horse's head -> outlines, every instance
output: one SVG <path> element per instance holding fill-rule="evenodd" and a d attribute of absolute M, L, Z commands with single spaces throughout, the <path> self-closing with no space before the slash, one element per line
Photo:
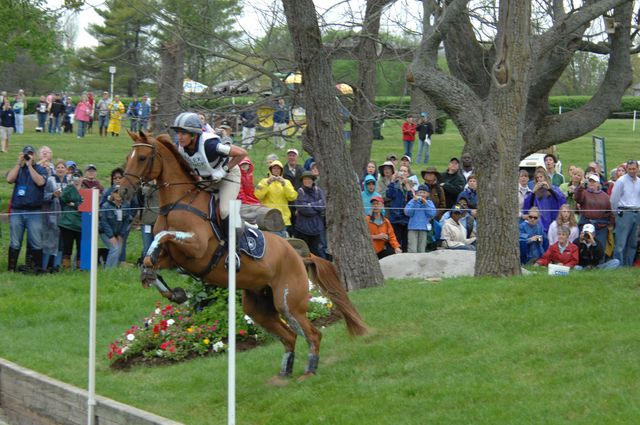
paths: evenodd
<path fill-rule="evenodd" d="M 127 131 L 133 141 L 132 150 L 127 156 L 124 177 L 121 181 L 119 191 L 124 200 L 130 200 L 141 185 L 159 177 L 162 169 L 161 161 L 157 160 L 158 152 L 157 142 L 152 136 L 141 131 L 138 133 L 134 133 Z"/>

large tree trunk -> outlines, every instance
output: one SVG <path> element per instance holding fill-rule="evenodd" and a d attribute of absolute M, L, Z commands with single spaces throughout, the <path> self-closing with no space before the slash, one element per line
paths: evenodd
<path fill-rule="evenodd" d="M 174 119 L 180 111 L 180 101 L 183 90 L 182 88 L 184 75 L 184 45 L 181 41 L 180 42 L 164 43 L 160 51 L 161 68 L 158 86 L 157 109 L 152 107 L 152 130 L 154 134 L 167 133 Z"/>
<path fill-rule="evenodd" d="M 329 243 L 337 266 L 349 290 L 383 285 L 383 277 L 376 257 L 372 249 L 369 234 L 363 216 L 363 211 L 357 183 L 343 136 L 341 116 L 335 96 L 335 90 L 327 53 L 323 47 L 314 4 L 312 0 L 282 0 L 298 66 L 303 76 L 304 86 L 304 100 L 307 117 L 308 142 L 313 144 L 312 149 L 327 189 L 327 215 Z"/>
<path fill-rule="evenodd" d="M 378 114 L 375 102 L 376 68 L 377 61 L 376 44 L 378 43 L 381 12 L 391 0 L 368 0 L 366 6 L 365 17 L 359 37 L 359 42 L 355 51 L 358 64 L 358 82 L 354 92 L 354 101 L 351 110 L 351 136 L 350 153 L 354 169 L 359 173 L 363 170 L 370 159 L 371 149 L 373 138 L 373 122 Z"/>

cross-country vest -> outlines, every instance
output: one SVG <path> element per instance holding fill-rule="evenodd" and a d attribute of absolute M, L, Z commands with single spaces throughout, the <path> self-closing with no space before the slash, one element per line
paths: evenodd
<path fill-rule="evenodd" d="M 229 162 L 229 158 L 227 155 L 230 151 L 230 146 L 223 144 L 217 135 L 210 133 L 204 133 L 200 136 L 201 140 L 198 141 L 198 149 L 191 157 L 178 143 L 178 149 L 183 158 L 187 161 L 198 175 L 204 178 L 210 177 L 213 174 L 214 170 L 225 166 Z M 205 149 L 206 142 L 210 140 L 217 144 L 216 149 L 217 155 L 209 162 Z"/>

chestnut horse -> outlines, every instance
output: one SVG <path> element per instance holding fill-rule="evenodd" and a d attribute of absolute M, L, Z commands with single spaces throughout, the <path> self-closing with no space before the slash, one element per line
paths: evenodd
<path fill-rule="evenodd" d="M 191 274 L 199 277 L 207 284 L 226 287 L 229 277 L 223 261 L 212 261 L 226 251 L 215 235 L 208 220 L 210 194 L 198 188 L 190 166 L 182 157 L 168 135 L 164 134 L 155 138 L 142 132 L 136 134 L 128 132 L 134 143 L 128 156 L 124 176 L 119 190 L 124 199 L 130 199 L 140 186 L 155 179 L 159 190 L 160 214 L 154 226 L 155 238 L 145 258 L 141 279 L 145 286 L 155 284 L 164 296 L 176 302 L 187 300 L 180 288 L 171 289 L 156 273 L 158 269 L 179 267 Z M 303 259 L 286 240 L 265 231 L 265 255 L 258 260 L 241 253 L 241 266 L 236 278 L 238 288 L 243 290 L 242 304 L 244 312 L 258 324 L 279 338 L 285 349 L 279 376 L 290 377 L 292 373 L 297 335 L 304 336 L 309 346 L 309 356 L 303 379 L 315 374 L 319 359 L 321 334 L 306 317 L 309 296 L 308 279 L 321 288 L 328 296 L 344 317 L 350 335 L 361 335 L 367 332 L 367 327 L 350 301 L 334 266 L 327 260 L 311 255 Z"/>

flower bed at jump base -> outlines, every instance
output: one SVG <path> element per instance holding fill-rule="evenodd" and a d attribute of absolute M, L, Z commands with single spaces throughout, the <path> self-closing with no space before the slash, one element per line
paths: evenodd
<path fill-rule="evenodd" d="M 182 361 L 196 357 L 223 353 L 227 350 L 228 330 L 228 289 L 207 287 L 196 281 L 191 281 L 189 288 L 185 288 L 190 299 L 182 306 L 157 304 L 149 316 L 143 318 L 140 324 L 132 326 L 124 332 L 122 336 L 111 343 L 107 355 L 112 368 L 122 369 L 137 364 L 163 364 Z M 250 317 L 242 313 L 240 293 L 236 297 L 236 347 L 238 352 L 256 347 L 270 337 L 252 321 Z M 314 290 L 310 295 L 308 307 L 308 316 L 311 321 L 327 324 L 340 319 L 331 302 Z"/>

